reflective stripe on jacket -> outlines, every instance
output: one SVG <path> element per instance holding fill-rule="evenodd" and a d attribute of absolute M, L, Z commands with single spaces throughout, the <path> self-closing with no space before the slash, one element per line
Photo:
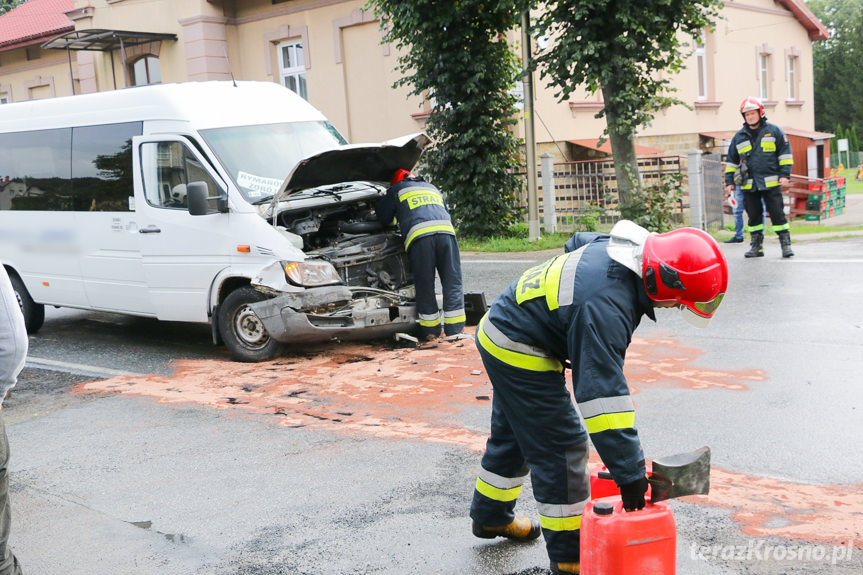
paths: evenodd
<path fill-rule="evenodd" d="M 741 185 L 741 190 L 768 190 L 779 186 L 781 177 L 790 178 L 793 164 L 793 157 L 790 145 L 783 131 L 776 125 L 762 121 L 758 129 L 753 131 L 745 124 L 733 137 L 728 150 L 725 177 L 726 185 L 734 185 L 734 175 L 740 168 L 742 160 L 747 162 L 748 176 Z"/>
<path fill-rule="evenodd" d="M 375 207 L 378 221 L 384 224 L 391 222 L 394 216 L 397 220 L 406 250 L 414 240 L 425 235 L 442 233 L 455 235 L 450 216 L 441 193 L 436 187 L 420 179 L 401 181 L 390 187 L 385 196 L 378 201 Z"/>
<path fill-rule="evenodd" d="M 633 333 L 644 314 L 654 320 L 653 307 L 640 278 L 624 266 L 612 260 L 607 253 L 608 235 L 578 233 L 567 244 L 568 252 L 528 270 L 496 299 L 477 329 L 477 344 L 497 359 L 516 368 L 534 371 L 561 371 L 567 361 L 571 364 L 574 395 L 588 431 L 599 454 L 617 481 L 625 484 L 644 476 L 643 456 L 635 425 L 635 414 L 623 370 L 624 358 Z"/>

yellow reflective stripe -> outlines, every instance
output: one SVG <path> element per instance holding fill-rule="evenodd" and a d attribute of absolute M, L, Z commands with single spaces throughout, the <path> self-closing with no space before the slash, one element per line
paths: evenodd
<path fill-rule="evenodd" d="M 446 317 L 444 319 L 444 324 L 453 324 L 466 322 L 466 315 L 463 314 L 458 316 Z"/>
<path fill-rule="evenodd" d="M 746 183 L 741 186 L 741 190 L 747 190 L 751 189 L 753 185 L 752 181 L 748 181 L 748 183 Z"/>
<path fill-rule="evenodd" d="M 774 181 L 767 181 L 765 178 L 765 187 L 768 188 L 776 187 L 780 185 L 780 183 L 778 179 Z"/>
<path fill-rule="evenodd" d="M 736 147 L 738 151 L 739 155 L 740 154 L 746 153 L 752 150 L 751 142 L 747 141 L 745 142 L 739 143 Z"/>
<path fill-rule="evenodd" d="M 780 167 L 782 165 L 793 165 L 793 159 L 780 159 L 779 163 Z"/>
<path fill-rule="evenodd" d="M 431 226 L 420 228 L 413 232 L 405 241 L 405 249 L 407 249 L 412 242 L 419 236 L 431 233 L 446 232 L 455 235 L 455 231 L 452 225 L 437 225 L 435 226 Z"/>
<path fill-rule="evenodd" d="M 440 318 L 433 320 L 427 320 L 419 319 L 419 324 L 424 327 L 432 327 L 439 326 L 440 324 Z"/>
<path fill-rule="evenodd" d="M 408 208 L 413 209 L 426 205 L 444 205 L 442 196 L 433 190 L 427 189 L 416 189 L 403 194 L 399 194 L 399 201 L 408 202 Z"/>
<path fill-rule="evenodd" d="M 545 290 L 546 303 L 550 311 L 556 310 L 559 306 L 558 299 L 559 286 L 560 286 L 561 271 L 569 256 L 555 258 L 550 266 L 546 275 Z"/>
<path fill-rule="evenodd" d="M 548 357 L 541 357 L 529 355 L 505 349 L 497 345 L 488 337 L 483 328 L 484 322 L 487 321 L 487 316 L 484 316 L 480 323 L 476 332 L 477 341 L 482 348 L 494 357 L 506 364 L 516 367 L 532 371 L 550 371 L 563 372 L 563 366 L 558 360 Z"/>
<path fill-rule="evenodd" d="M 757 231 L 762 231 L 764 230 L 764 226 L 765 225 L 762 224 L 755 226 L 746 226 L 746 230 L 750 232 Z"/>
<path fill-rule="evenodd" d="M 475 490 L 492 500 L 503 502 L 507 502 L 516 500 L 522 491 L 522 486 L 520 485 L 516 487 L 507 489 L 502 489 L 494 486 L 486 482 L 479 478 L 477 478 Z"/>
<path fill-rule="evenodd" d="M 592 434 L 613 429 L 620 429 L 633 428 L 635 423 L 635 411 L 624 412 L 605 414 L 601 414 L 594 417 L 586 418 L 585 423 L 588 433 Z"/>
<path fill-rule="evenodd" d="M 548 269 L 555 263 L 556 259 L 552 259 L 525 271 L 519 279 L 515 289 L 516 301 L 519 305 L 528 300 L 544 296 L 545 294 L 545 281 Z"/>
<path fill-rule="evenodd" d="M 735 173 L 737 170 L 737 166 L 728 165 L 725 170 L 726 173 Z"/>
<path fill-rule="evenodd" d="M 540 522 L 543 529 L 554 531 L 575 531 L 580 529 L 582 516 L 562 517 L 548 517 L 540 514 Z"/>

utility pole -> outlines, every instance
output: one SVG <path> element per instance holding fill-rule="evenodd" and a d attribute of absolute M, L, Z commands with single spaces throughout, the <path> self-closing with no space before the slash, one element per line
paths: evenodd
<path fill-rule="evenodd" d="M 538 209 L 538 202 L 536 156 L 535 142 L 533 84 L 532 73 L 528 72 L 531 55 L 531 45 L 529 33 L 529 12 L 525 11 L 522 15 L 522 50 L 524 106 L 525 136 L 525 154 L 527 181 L 528 219 L 528 230 L 529 234 L 528 241 L 534 242 L 540 238 L 540 233 Z"/>

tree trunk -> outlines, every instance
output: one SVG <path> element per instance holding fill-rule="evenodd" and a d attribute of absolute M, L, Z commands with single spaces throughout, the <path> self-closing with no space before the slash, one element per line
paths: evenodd
<path fill-rule="evenodd" d="M 619 207 L 622 217 L 626 219 L 632 219 L 632 215 L 638 208 L 633 205 L 633 197 L 641 195 L 634 193 L 641 190 L 641 178 L 638 167 L 633 134 L 621 132 L 616 116 L 606 104 L 605 112 L 608 128 L 609 138 L 612 150 L 617 183 Z M 608 103 L 614 101 L 615 95 L 615 85 L 611 83 L 603 86 L 602 91 L 604 102 Z"/>

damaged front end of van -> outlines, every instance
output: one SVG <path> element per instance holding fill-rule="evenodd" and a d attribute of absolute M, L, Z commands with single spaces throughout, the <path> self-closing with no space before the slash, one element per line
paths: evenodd
<path fill-rule="evenodd" d="M 381 338 L 400 332 L 411 332 L 418 326 L 413 280 L 401 237 L 394 222 L 383 224 L 377 221 L 374 206 L 384 193 L 391 175 L 398 169 L 412 169 L 429 140 L 424 134 L 418 134 L 389 144 L 347 146 L 310 156 L 298 164 L 266 207 L 263 215 L 306 256 L 302 261 L 277 261 L 263 268 L 251 282 L 251 286 L 265 298 L 247 305 L 248 317 L 238 316 L 233 323 L 234 329 L 247 330 L 243 335 L 253 348 L 258 338 L 269 337 L 282 344 Z M 234 354 L 238 359 L 261 360 L 255 354 Z"/>

